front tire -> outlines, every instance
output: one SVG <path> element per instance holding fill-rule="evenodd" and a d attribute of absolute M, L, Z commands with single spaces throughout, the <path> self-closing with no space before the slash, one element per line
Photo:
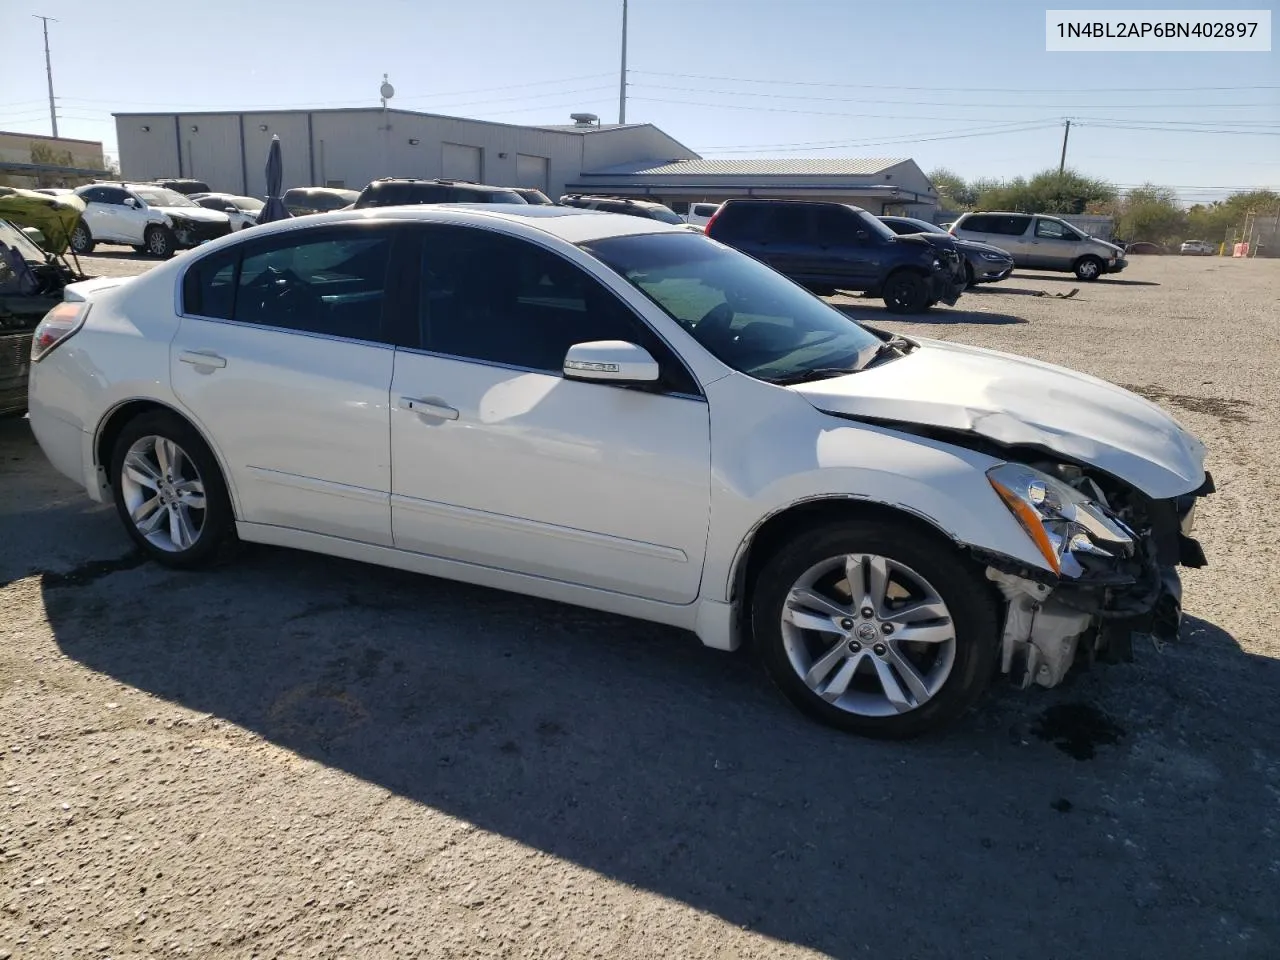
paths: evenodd
<path fill-rule="evenodd" d="M 966 289 L 972 289 L 977 285 L 977 281 L 975 275 L 972 265 L 966 262 L 965 267 Z"/>
<path fill-rule="evenodd" d="M 891 312 L 904 314 L 921 313 L 927 308 L 928 290 L 925 278 L 911 271 L 901 270 L 888 277 L 881 293 L 886 306 Z"/>
<path fill-rule="evenodd" d="M 1079 280 L 1086 282 L 1096 281 L 1104 272 L 1103 263 L 1099 258 L 1092 256 L 1086 256 L 1079 259 L 1074 266 L 1074 273 Z"/>
<path fill-rule="evenodd" d="M 175 414 L 160 411 L 143 414 L 126 424 L 114 444 L 111 460 L 111 475 L 117 512 L 132 540 L 152 559 L 174 568 L 195 568 L 211 562 L 222 542 L 233 534 L 234 519 L 227 490 L 215 457 L 195 429 Z"/>
<path fill-rule="evenodd" d="M 176 248 L 176 239 L 171 230 L 161 225 L 152 225 L 147 228 L 144 235 L 145 246 L 148 253 L 153 256 L 162 259 L 167 259 L 173 256 Z"/>
<path fill-rule="evenodd" d="M 884 739 L 910 738 L 949 724 L 979 699 L 993 672 L 999 637 L 999 613 L 989 585 L 948 541 L 904 525 L 874 520 L 859 520 L 829 525 L 802 533 L 764 564 L 750 599 L 753 639 L 762 664 L 785 696 L 804 713 L 838 729 Z"/>
<path fill-rule="evenodd" d="M 69 239 L 69 245 L 72 251 L 79 256 L 86 256 L 92 253 L 96 244 L 87 225 L 81 219 L 74 228 Z"/>

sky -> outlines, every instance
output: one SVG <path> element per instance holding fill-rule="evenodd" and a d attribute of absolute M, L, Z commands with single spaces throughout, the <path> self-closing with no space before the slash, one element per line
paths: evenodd
<path fill-rule="evenodd" d="M 651 122 L 706 157 L 913 157 L 926 172 L 944 165 L 967 178 L 1024 176 L 1058 164 L 1065 118 L 1072 118 L 1067 165 L 1125 188 L 1150 181 L 1173 187 L 1184 202 L 1217 198 L 1239 188 L 1280 186 L 1280 52 L 1260 53 L 1046 53 L 1044 9 L 1071 5 L 1011 0 L 629 0 L 627 122 Z M 108 16 L 100 0 L 3 0 L 0 23 L 7 49 L 0 63 L 0 130 L 50 133 L 40 13 L 58 19 L 48 24 L 61 135 L 102 141 L 115 153 L 113 111 L 376 106 L 384 72 L 396 88 L 395 107 L 517 123 L 566 123 L 570 112 L 595 112 L 606 122 L 617 121 L 622 0 L 379 0 L 375 8 L 340 0 L 113 0 Z M 1127 2 L 1125 9 L 1264 7 L 1275 0 Z"/>

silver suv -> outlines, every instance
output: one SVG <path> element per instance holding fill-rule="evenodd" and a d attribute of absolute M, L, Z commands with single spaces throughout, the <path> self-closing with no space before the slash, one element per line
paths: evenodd
<path fill-rule="evenodd" d="M 1072 272 L 1082 281 L 1092 281 L 1107 273 L 1119 272 L 1127 266 L 1123 249 L 1116 245 L 1090 236 L 1063 220 L 1052 216 L 1002 212 L 963 213 L 950 228 L 950 233 L 957 238 L 989 244 L 1008 251 L 1017 267 Z"/>

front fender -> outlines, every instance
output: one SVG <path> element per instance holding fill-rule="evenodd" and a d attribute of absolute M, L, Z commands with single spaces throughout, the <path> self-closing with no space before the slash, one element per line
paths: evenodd
<path fill-rule="evenodd" d="M 703 581 L 706 598 L 727 602 L 732 596 L 736 569 L 755 532 L 771 518 L 796 505 L 817 500 L 853 500 L 877 504 L 917 516 L 957 543 L 1001 554 L 1036 569 L 1049 570 L 1041 554 L 988 482 L 985 471 L 1002 461 L 980 453 L 881 427 L 848 421 L 820 412 L 793 392 L 753 381 L 743 389 L 741 376 L 713 386 L 713 394 L 736 393 L 740 409 L 753 407 L 750 396 L 760 386 L 774 394 L 763 418 L 735 417 L 726 424 L 715 417 L 719 399 L 713 399 L 712 521 Z"/>

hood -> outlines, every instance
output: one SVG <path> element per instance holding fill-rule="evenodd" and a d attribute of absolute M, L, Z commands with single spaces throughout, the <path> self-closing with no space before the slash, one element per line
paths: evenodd
<path fill-rule="evenodd" d="M 156 209 L 169 217 L 199 222 L 228 222 L 228 217 L 225 213 L 201 207 L 173 207 L 152 205 L 152 209 Z"/>
<path fill-rule="evenodd" d="M 1064 368 L 1008 354 L 941 341 L 919 340 L 920 347 L 906 356 L 855 374 L 790 387 L 820 410 L 839 415 L 944 428 L 971 433 L 1006 446 L 1034 446 L 1096 468 L 1134 486 L 1154 499 L 1165 499 L 1189 492 L 1202 485 L 1204 445 L 1158 406 L 1113 384 Z"/>
<path fill-rule="evenodd" d="M 957 249 L 963 252 L 970 252 L 978 254 L 997 254 L 1004 259 L 1012 261 L 1012 256 L 1005 250 L 990 244 L 958 238 L 954 238 Z"/>

